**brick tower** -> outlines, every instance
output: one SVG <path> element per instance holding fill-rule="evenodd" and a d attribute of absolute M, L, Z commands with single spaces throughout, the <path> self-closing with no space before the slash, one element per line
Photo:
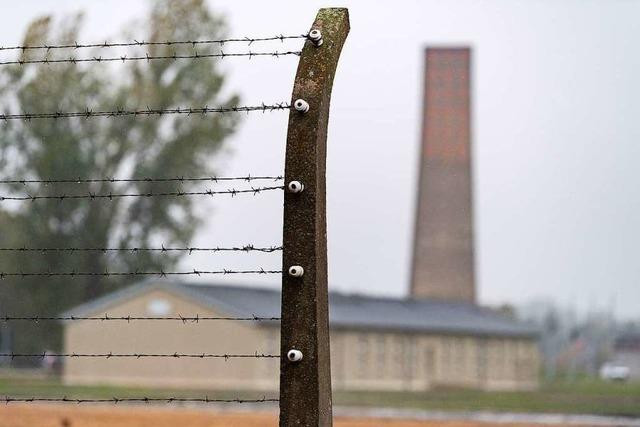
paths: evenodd
<path fill-rule="evenodd" d="M 411 297 L 470 302 L 475 302 L 473 229 L 472 208 L 470 76 L 471 54 L 470 48 L 426 48 L 423 122 L 422 126 L 420 168 L 411 289 Z"/>

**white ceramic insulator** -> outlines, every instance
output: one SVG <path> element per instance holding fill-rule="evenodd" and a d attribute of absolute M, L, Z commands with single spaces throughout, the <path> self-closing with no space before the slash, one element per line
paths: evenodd
<path fill-rule="evenodd" d="M 315 46 L 321 46 L 323 42 L 322 34 L 321 34 L 320 30 L 315 29 L 317 30 L 314 30 L 310 31 L 309 35 L 309 39 L 313 42 Z"/>
<path fill-rule="evenodd" d="M 294 193 L 299 193 L 303 191 L 304 190 L 304 186 L 301 182 L 297 181 L 290 181 L 287 187 L 289 192 Z"/>
<path fill-rule="evenodd" d="M 295 110 L 300 112 L 305 113 L 309 111 L 309 105 L 305 100 L 301 99 L 297 99 L 296 101 L 295 99 L 294 106 Z"/>
<path fill-rule="evenodd" d="M 296 266 L 293 266 L 289 267 L 288 272 L 290 276 L 295 277 L 302 277 L 304 273 L 304 270 L 302 266 L 294 265 Z"/>
<path fill-rule="evenodd" d="M 294 362 L 298 362 L 302 360 L 303 356 L 302 352 L 298 350 L 292 349 L 287 352 L 287 357 L 289 361 Z"/>

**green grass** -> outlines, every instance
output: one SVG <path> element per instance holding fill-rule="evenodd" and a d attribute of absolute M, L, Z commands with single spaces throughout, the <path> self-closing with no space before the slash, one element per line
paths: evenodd
<path fill-rule="evenodd" d="M 107 399 L 115 397 L 124 398 L 144 397 L 155 398 L 182 397 L 182 398 L 207 396 L 212 399 L 222 399 L 243 398 L 248 399 L 277 398 L 277 393 L 267 393 L 258 391 L 238 390 L 211 391 L 203 390 L 169 389 L 158 389 L 102 385 L 90 386 L 71 386 L 65 385 L 55 378 L 20 378 L 14 376 L 10 378 L 0 378 L 0 396 L 21 397 L 57 397 L 78 398 L 102 398 Z"/>
<path fill-rule="evenodd" d="M 441 389 L 425 392 L 334 392 L 334 405 L 349 406 L 392 407 L 397 408 L 454 411 L 473 411 L 477 410 L 554 413 L 593 414 L 627 416 L 640 416 L 640 384 L 607 383 L 596 380 L 583 379 L 575 382 L 555 382 L 542 385 L 539 390 L 528 392 L 488 392 L 454 389 Z M 105 386 L 64 386 L 56 379 L 14 377 L 0 377 L 0 396 L 30 397 L 108 398 L 115 397 L 202 397 L 206 395 L 210 398 L 262 398 L 266 393 L 245 391 L 168 390 Z M 265 397 L 277 397 L 268 392 Z"/>
<path fill-rule="evenodd" d="M 522 412 L 592 414 L 626 416 L 640 416 L 640 384 L 607 383 L 596 380 L 582 380 L 574 382 L 557 382 L 542 385 L 538 390 L 527 392 L 486 392 L 470 390 L 442 389 L 424 392 L 334 392 L 334 403 L 342 405 L 381 406 L 404 408 L 455 411 L 476 411 L 480 410 Z"/>

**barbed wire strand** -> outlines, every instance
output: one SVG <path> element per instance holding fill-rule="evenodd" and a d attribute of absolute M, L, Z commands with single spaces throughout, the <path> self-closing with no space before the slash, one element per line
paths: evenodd
<path fill-rule="evenodd" d="M 31 321 L 36 323 L 46 321 L 98 321 L 102 322 L 109 321 L 125 321 L 128 323 L 134 321 L 179 321 L 183 323 L 198 323 L 202 321 L 280 321 L 281 317 L 260 317 L 254 315 L 250 317 L 222 317 L 202 316 L 198 315 L 194 316 L 181 316 L 157 317 L 135 316 L 110 316 L 106 314 L 103 316 L 91 316 L 87 317 L 79 316 L 0 316 L 0 321 L 4 322 L 17 321 Z"/>
<path fill-rule="evenodd" d="M 281 274 L 283 270 L 266 270 L 262 268 L 254 270 L 227 270 L 227 269 L 211 271 L 205 271 L 197 270 L 177 272 L 153 271 L 112 272 L 75 272 L 77 271 L 63 272 L 0 272 L 0 280 L 13 277 L 23 278 L 30 277 L 77 277 L 98 276 L 102 277 L 115 276 L 155 276 L 159 277 L 176 276 L 184 276 L 193 275 L 197 276 L 208 275 L 252 274 Z"/>
<path fill-rule="evenodd" d="M 283 42 L 289 39 L 304 39 L 308 38 L 308 34 L 303 34 L 299 35 L 279 35 L 268 37 L 243 37 L 216 39 L 190 40 L 140 41 L 135 40 L 130 42 L 110 42 L 106 41 L 102 43 L 87 43 L 83 44 L 75 42 L 71 44 L 45 45 L 28 45 L 6 46 L 0 46 L 0 51 L 15 50 L 46 50 L 69 49 L 94 48 L 102 48 L 144 46 L 168 46 L 189 45 L 193 46 L 211 44 L 216 44 L 223 45 L 227 43 L 232 43 L 243 42 L 249 45 L 258 42 L 278 41 Z"/>
<path fill-rule="evenodd" d="M 105 62 L 121 62 L 163 60 L 172 60 L 191 59 L 195 60 L 202 59 L 219 58 L 221 59 L 235 57 L 246 57 L 250 59 L 254 57 L 266 57 L 279 58 L 282 56 L 300 56 L 301 51 L 285 51 L 281 52 L 277 51 L 269 52 L 252 52 L 226 53 L 221 51 L 220 53 L 206 53 L 180 54 L 174 53 L 171 55 L 149 55 L 148 53 L 144 56 L 130 56 L 124 55 L 116 57 L 103 57 L 79 58 L 73 57 L 56 59 L 42 58 L 44 59 L 24 60 L 21 59 L 8 61 L 1 61 L 0 66 L 5 65 L 51 64 L 70 63 L 74 64 L 92 62 L 100 63 Z"/>
<path fill-rule="evenodd" d="M 251 193 L 254 195 L 269 191 L 285 189 L 283 186 L 271 186 L 267 187 L 253 187 L 249 189 L 208 190 L 204 191 L 184 191 L 136 193 L 118 193 L 98 194 L 93 193 L 68 195 L 64 194 L 54 195 L 36 195 L 14 196 L 0 196 L 0 201 L 25 201 L 48 200 L 57 200 L 62 201 L 72 199 L 87 199 L 91 200 L 100 199 L 108 199 L 136 197 L 176 197 L 199 196 L 230 195 L 233 197 L 239 194 L 244 194 Z"/>
<path fill-rule="evenodd" d="M 191 255 L 194 252 L 242 252 L 246 253 L 251 252 L 257 252 L 270 253 L 284 250 L 281 246 L 273 246 L 263 247 L 251 245 L 247 245 L 239 247 L 215 247 L 211 248 L 199 247 L 165 247 L 163 244 L 161 248 L 153 247 L 112 248 L 100 247 L 49 247 L 45 248 L 27 247 L 0 247 L 0 252 L 100 252 L 104 253 L 111 252 L 186 252 Z"/>
<path fill-rule="evenodd" d="M 47 352 L 39 353 L 15 353 L 0 353 L 0 357 L 10 358 L 12 360 L 18 358 L 37 358 L 44 359 L 45 357 L 68 358 L 103 358 L 107 359 L 116 358 L 133 358 L 137 359 L 148 358 L 195 358 L 204 359 L 208 358 L 230 360 L 228 359 L 265 358 L 280 358 L 280 355 L 256 353 L 252 354 L 228 354 L 206 353 L 115 353 L 111 352 L 107 353 L 51 353 Z"/>
<path fill-rule="evenodd" d="M 199 177 L 162 177 L 154 178 L 150 177 L 134 178 L 82 178 L 50 179 L 0 179 L 0 184 L 20 184 L 24 185 L 34 183 L 48 184 L 65 183 L 77 184 L 90 183 L 114 183 L 129 182 L 134 183 L 145 182 L 149 183 L 156 182 L 209 182 L 242 181 L 246 182 L 266 180 L 267 181 L 280 181 L 284 179 L 282 175 L 272 176 L 256 176 L 246 175 L 248 176 L 229 177 L 225 176 L 219 177 L 215 176 Z"/>
<path fill-rule="evenodd" d="M 52 402 L 82 404 L 87 403 L 111 403 L 115 404 L 124 403 L 165 403 L 169 404 L 174 403 L 237 403 L 241 404 L 246 403 L 256 403 L 279 402 L 278 398 L 243 399 L 239 398 L 218 399 L 206 397 L 202 398 L 182 398 L 178 397 L 156 398 L 144 397 L 122 398 L 117 397 L 107 398 L 71 398 L 67 397 L 57 398 L 31 397 L 12 397 L 6 396 L 0 398 L 0 403 L 10 404 L 11 403 L 25 403 Z"/>
<path fill-rule="evenodd" d="M 144 110 L 129 110 L 119 109 L 107 111 L 94 111 L 88 108 L 83 111 L 32 113 L 26 112 L 15 114 L 0 114 L 0 120 L 24 120 L 43 119 L 80 118 L 112 117 L 141 116 L 159 116 L 175 114 L 184 115 L 201 115 L 217 113 L 267 112 L 291 109 L 291 105 L 286 102 L 272 104 L 264 104 L 253 106 L 219 107 L 200 107 L 157 109 L 148 108 Z"/>

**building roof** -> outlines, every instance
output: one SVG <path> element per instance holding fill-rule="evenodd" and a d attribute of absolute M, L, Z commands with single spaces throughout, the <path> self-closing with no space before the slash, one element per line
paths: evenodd
<path fill-rule="evenodd" d="M 539 332 L 530 325 L 522 323 L 488 309 L 473 304 L 460 302 L 446 302 L 424 299 L 403 299 L 383 297 L 376 297 L 330 292 L 330 324 L 332 328 L 400 331 L 409 332 L 432 332 L 471 335 L 521 337 L 534 337 Z M 216 311 L 232 316 L 280 317 L 280 292 L 276 290 L 238 285 L 222 285 L 149 280 L 106 295 L 100 298 L 69 310 L 65 315 L 83 316 L 100 312 L 121 302 L 154 289 L 163 289 L 195 301 Z"/>
<path fill-rule="evenodd" d="M 625 332 L 617 337 L 614 344 L 614 349 L 617 351 L 640 352 L 640 332 Z"/>

